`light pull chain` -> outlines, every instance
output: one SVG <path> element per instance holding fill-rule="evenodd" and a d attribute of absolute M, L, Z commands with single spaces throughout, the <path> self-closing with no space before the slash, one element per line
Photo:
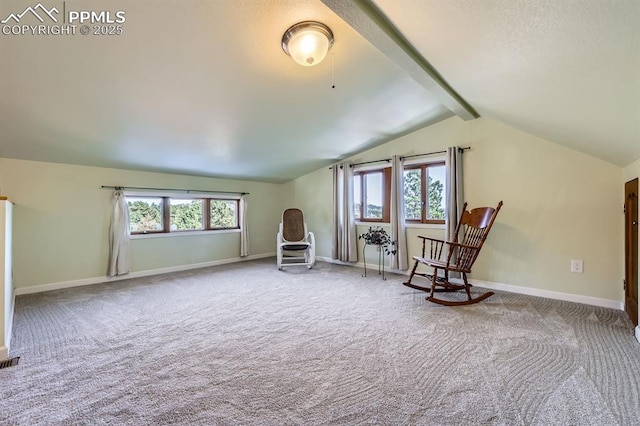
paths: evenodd
<path fill-rule="evenodd" d="M 331 65 L 331 71 L 332 89 L 335 89 L 335 78 L 334 59 L 335 53 L 336 52 L 332 51 L 332 55 L 331 60 L 332 64 Z"/>

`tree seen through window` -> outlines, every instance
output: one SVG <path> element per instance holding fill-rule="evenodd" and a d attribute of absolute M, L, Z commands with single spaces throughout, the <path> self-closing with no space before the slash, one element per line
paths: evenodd
<path fill-rule="evenodd" d="M 404 194 L 405 220 L 412 221 L 431 223 L 442 223 L 445 218 L 445 195 L 444 180 L 445 166 L 441 163 L 435 164 L 425 164 L 404 170 Z"/>
<path fill-rule="evenodd" d="M 136 233 L 154 232 L 163 231 L 162 198 L 137 198 L 127 197 L 127 202 L 129 210 L 129 219 L 131 232 Z"/>
<path fill-rule="evenodd" d="M 239 229 L 238 207 L 240 202 L 236 199 L 221 199 L 207 198 L 185 199 L 165 197 L 149 197 L 143 196 L 137 197 L 127 196 L 127 202 L 129 213 L 130 232 L 134 234 L 147 233 L 162 233 L 182 231 L 196 231 L 222 229 Z"/>

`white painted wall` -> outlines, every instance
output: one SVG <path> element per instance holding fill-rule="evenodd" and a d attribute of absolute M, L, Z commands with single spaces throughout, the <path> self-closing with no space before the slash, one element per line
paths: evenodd
<path fill-rule="evenodd" d="M 623 255 L 623 217 L 620 210 L 624 195 L 621 186 L 622 168 L 514 129 L 499 122 L 483 118 L 468 123 L 454 117 L 350 158 L 351 163 L 386 158 L 393 154 L 408 155 L 442 150 L 452 145 L 472 147 L 463 155 L 465 197 L 470 206 L 494 206 L 502 199 L 505 204 L 473 269 L 472 279 L 550 291 L 587 296 L 619 302 L 623 299 L 621 259 Z M 331 171 L 323 168 L 286 184 L 284 200 L 287 206 L 297 206 L 305 210 L 309 228 L 316 232 L 319 256 L 331 256 Z M 417 234 L 442 236 L 443 232 L 436 229 L 410 229 L 408 233 L 410 255 L 419 254 Z M 584 274 L 570 273 L 571 258 L 584 259 Z"/>
<path fill-rule="evenodd" d="M 8 353 L 10 346 L 14 297 L 12 277 L 12 202 L 0 200 L 0 306 L 0 361 L 8 358 Z"/>
<path fill-rule="evenodd" d="M 273 253 L 275 249 L 275 236 L 281 212 L 281 185 L 246 181 L 143 172 L 7 159 L 0 159 L 0 178 L 2 193 L 14 201 L 14 284 L 18 288 L 106 276 L 108 251 L 107 236 L 110 217 L 112 191 L 101 189 L 101 185 L 171 188 L 249 192 L 249 227 L 250 255 Z M 131 240 L 132 272 L 180 266 L 239 257 L 239 233 L 218 233 L 213 234 Z"/>

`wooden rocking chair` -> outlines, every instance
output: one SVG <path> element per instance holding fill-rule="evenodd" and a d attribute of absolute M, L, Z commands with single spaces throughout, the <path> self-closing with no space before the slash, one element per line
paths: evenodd
<path fill-rule="evenodd" d="M 430 292 L 428 300 L 432 302 L 448 306 L 453 306 L 473 304 L 486 299 L 495 293 L 487 292 L 473 298 L 469 289 L 473 286 L 468 283 L 466 274 L 471 272 L 472 267 L 503 203 L 500 201 L 496 208 L 488 207 L 475 208 L 470 211 L 466 211 L 467 203 L 463 205 L 463 212 L 456 227 L 453 241 L 445 241 L 422 236 L 422 256 L 413 256 L 415 263 L 408 280 L 404 285 L 416 289 Z M 465 289 L 468 300 L 457 301 L 435 298 L 434 292 L 452 292 Z M 431 280 L 431 287 L 425 287 L 411 283 L 415 274 Z M 449 281 L 449 272 L 457 272 L 461 274 L 464 284 L 456 284 Z M 433 268 L 433 274 L 415 272 L 419 264 L 423 264 Z M 430 255 L 426 257 L 426 241 L 430 241 Z M 446 260 L 441 260 L 445 245 L 447 249 Z M 461 231 L 464 238 L 462 243 L 457 242 Z M 443 271 L 443 276 L 438 276 L 439 269 Z"/>

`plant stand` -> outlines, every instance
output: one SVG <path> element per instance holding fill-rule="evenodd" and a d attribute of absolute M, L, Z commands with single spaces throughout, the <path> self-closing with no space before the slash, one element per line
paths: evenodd
<path fill-rule="evenodd" d="M 386 280 L 385 272 L 384 267 L 384 260 L 383 251 L 381 245 L 375 245 L 378 253 L 378 274 L 382 276 L 382 280 Z M 370 244 L 365 243 L 363 247 L 363 258 L 364 274 L 361 276 L 365 277 L 367 276 L 366 261 L 366 247 Z"/>

